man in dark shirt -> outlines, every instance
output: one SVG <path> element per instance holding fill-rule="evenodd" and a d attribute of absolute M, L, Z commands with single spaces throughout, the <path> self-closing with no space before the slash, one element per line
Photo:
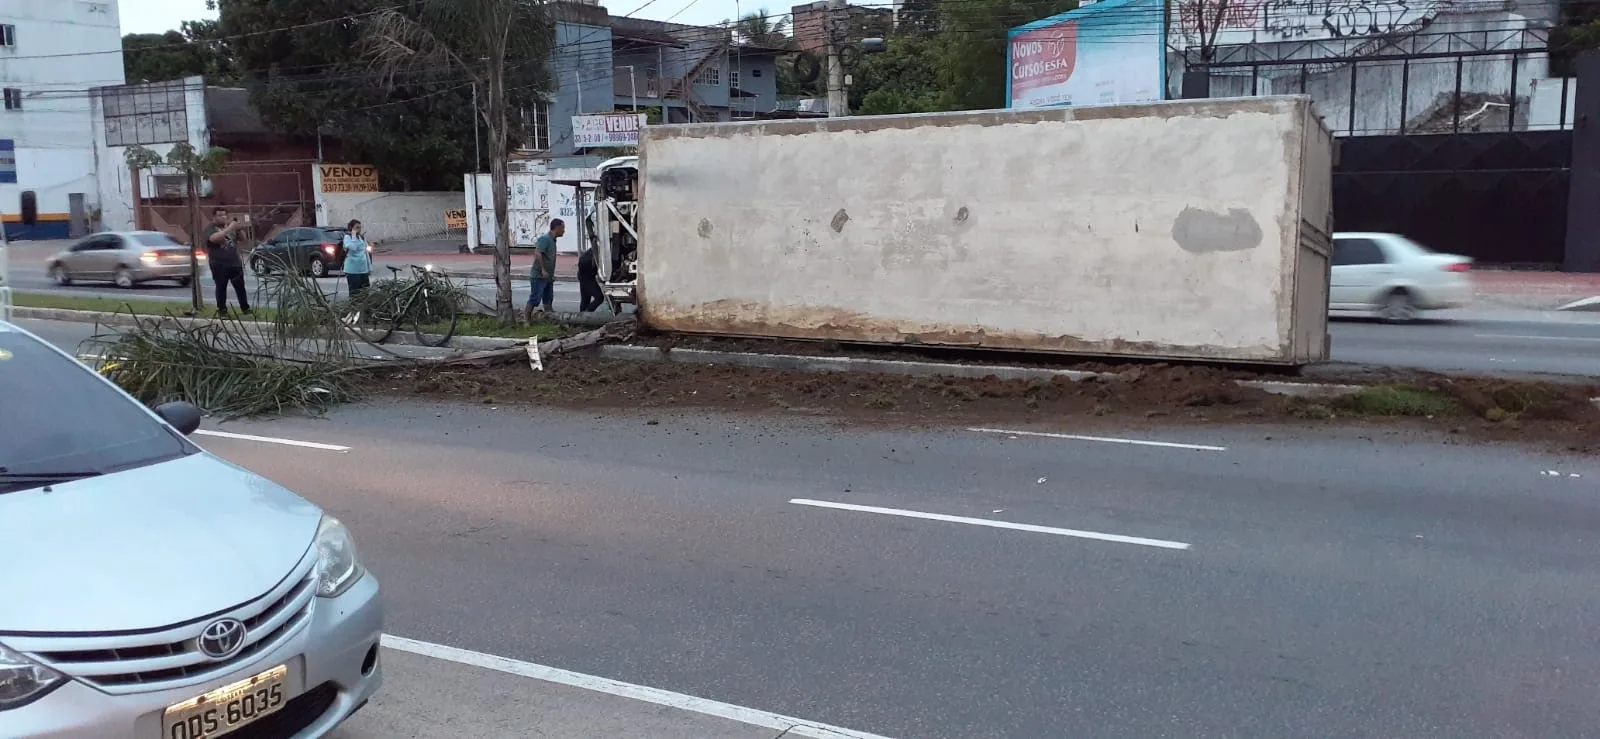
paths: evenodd
<path fill-rule="evenodd" d="M 204 243 L 215 287 L 218 316 L 227 315 L 227 288 L 232 285 L 242 314 L 251 315 L 252 311 L 249 305 L 242 261 L 237 247 L 237 232 L 245 227 L 245 223 L 238 220 L 229 220 L 227 211 L 219 207 L 214 210 L 212 224 L 204 231 Z"/>
<path fill-rule="evenodd" d="M 578 277 L 580 285 L 580 312 L 593 312 L 603 303 L 603 295 L 598 275 L 595 248 L 591 247 L 581 253 L 578 265 Z"/>

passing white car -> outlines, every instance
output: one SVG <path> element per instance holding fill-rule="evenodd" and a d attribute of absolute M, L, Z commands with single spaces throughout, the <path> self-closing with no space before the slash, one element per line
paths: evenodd
<path fill-rule="evenodd" d="M 1403 236 L 1386 233 L 1351 232 L 1333 234 L 1329 311 L 1374 314 L 1388 321 L 1401 322 L 1413 320 L 1423 311 L 1462 307 L 1472 300 L 1471 258 L 1434 252 Z"/>

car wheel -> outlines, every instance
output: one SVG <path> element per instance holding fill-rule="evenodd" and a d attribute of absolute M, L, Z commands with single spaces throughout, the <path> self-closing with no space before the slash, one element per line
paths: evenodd
<path fill-rule="evenodd" d="M 309 270 L 312 277 L 317 278 L 322 278 L 328 276 L 328 269 L 325 262 L 321 258 L 313 257 L 310 261 Z"/>
<path fill-rule="evenodd" d="M 177 284 L 182 287 L 189 287 L 192 283 L 192 278 L 188 277 L 177 278 Z"/>
<path fill-rule="evenodd" d="M 49 271 L 49 275 L 58 285 L 65 286 L 70 286 L 74 281 L 64 266 L 58 264 L 51 267 Z"/>
<path fill-rule="evenodd" d="M 266 274 L 268 269 L 263 258 L 259 255 L 252 255 L 249 260 L 249 265 L 252 272 L 258 275 Z"/>
<path fill-rule="evenodd" d="M 134 287 L 135 283 L 133 273 L 125 267 L 119 267 L 114 275 L 113 281 L 116 286 L 120 288 L 127 289 Z"/>
<path fill-rule="evenodd" d="M 1387 322 L 1396 323 L 1403 323 L 1415 320 L 1418 316 L 1419 310 L 1412 296 L 1407 290 L 1398 289 L 1389 293 L 1385 298 L 1379 312 L 1380 317 Z"/>

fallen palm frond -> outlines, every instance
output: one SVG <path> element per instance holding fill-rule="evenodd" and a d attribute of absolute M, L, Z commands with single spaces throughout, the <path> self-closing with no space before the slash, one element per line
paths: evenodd
<path fill-rule="evenodd" d="M 429 279 L 428 290 L 425 298 L 417 291 L 419 278 L 399 278 L 374 281 L 361 295 L 351 298 L 342 311 L 360 311 L 383 321 L 394 322 L 402 326 L 428 322 L 431 317 L 447 316 L 462 313 L 465 307 L 472 299 L 467 289 L 443 277 L 436 276 Z M 414 299 L 408 296 L 415 292 Z"/>
<path fill-rule="evenodd" d="M 207 321 L 188 320 L 172 316 L 133 316 L 132 326 L 101 333 L 85 342 L 85 350 L 100 359 L 100 372 L 142 401 L 153 404 L 178 400 L 192 402 L 206 412 L 229 419 L 298 409 L 319 412 L 358 397 L 362 373 L 348 328 L 341 323 L 337 307 L 313 281 L 288 271 L 262 276 L 260 295 L 278 306 L 269 324 L 226 319 Z"/>

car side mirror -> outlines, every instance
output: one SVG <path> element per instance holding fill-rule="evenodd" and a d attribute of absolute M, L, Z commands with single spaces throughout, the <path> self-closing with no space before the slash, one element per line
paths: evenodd
<path fill-rule="evenodd" d="M 170 425 L 185 435 L 190 435 L 200 427 L 202 415 L 200 409 L 193 404 L 183 401 L 173 401 L 157 406 L 153 411 Z"/>

